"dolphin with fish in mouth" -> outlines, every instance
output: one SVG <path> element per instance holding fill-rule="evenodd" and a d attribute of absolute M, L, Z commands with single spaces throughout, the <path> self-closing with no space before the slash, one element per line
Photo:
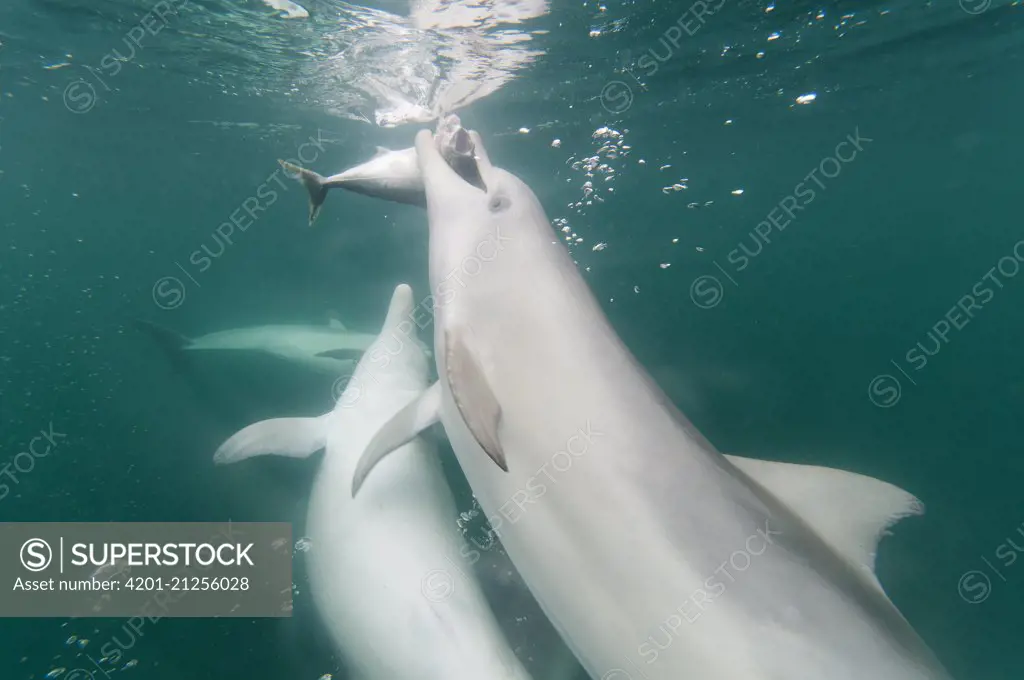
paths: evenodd
<path fill-rule="evenodd" d="M 329 190 L 339 188 L 397 203 L 426 207 L 426 199 L 415 148 L 392 150 L 378 146 L 376 152 L 370 160 L 337 174 L 325 178 L 313 171 L 282 160 L 278 161 L 284 170 L 304 185 L 309 195 L 309 226 L 313 224 L 320 212 Z M 437 149 L 453 169 L 468 181 L 476 185 L 480 184 L 469 136 L 455 113 L 440 118 L 434 139 Z"/>
<path fill-rule="evenodd" d="M 379 427 L 428 387 L 429 362 L 411 321 L 414 305 L 411 287 L 402 283 L 395 288 L 383 327 L 359 362 L 353 376 L 331 412 L 315 418 L 275 418 L 250 425 L 226 440 L 213 455 L 216 463 L 225 465 L 268 453 L 303 459 L 325 448 L 310 498 L 306 532 L 310 538 L 309 573 L 313 600 L 355 680 L 532 680 L 506 641 L 478 583 L 466 567 L 467 545 L 456 530 L 457 509 L 436 453 L 424 438 L 412 439 L 384 461 L 357 499 L 348 493 L 360 454 Z"/>
<path fill-rule="evenodd" d="M 770 462 L 721 454 L 667 398 L 613 329 L 527 184 L 491 163 L 478 134 L 470 133 L 484 189 L 471 185 L 449 167 L 425 130 L 415 140 L 426 193 L 429 228 L 429 278 L 435 301 L 435 356 L 439 381 L 387 423 L 369 443 L 353 479 L 353 494 L 392 450 L 440 419 L 472 490 L 520 574 L 560 634 L 594 680 L 825 680 L 950 680 L 947 671 L 887 596 L 873 571 L 878 541 L 902 517 L 923 513 L 923 505 L 909 493 L 884 481 L 827 467 Z"/>

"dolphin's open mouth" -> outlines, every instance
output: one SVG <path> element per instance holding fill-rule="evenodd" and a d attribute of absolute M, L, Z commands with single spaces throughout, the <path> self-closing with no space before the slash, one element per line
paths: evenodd
<path fill-rule="evenodd" d="M 466 130 L 460 126 L 455 133 L 452 143 L 452 150 L 455 154 L 466 157 L 472 157 L 474 149 L 472 140 Z"/>
<path fill-rule="evenodd" d="M 440 120 L 434 137 L 436 146 L 448 165 L 468 183 L 483 191 L 487 190 L 477 166 L 474 143 L 469 133 L 461 124 L 459 117 L 454 114 L 449 114 Z"/>

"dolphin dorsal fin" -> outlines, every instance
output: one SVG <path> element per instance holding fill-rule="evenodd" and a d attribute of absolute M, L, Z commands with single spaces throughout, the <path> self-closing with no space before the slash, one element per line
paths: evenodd
<path fill-rule="evenodd" d="M 343 331 L 347 330 L 346 326 L 337 318 L 332 317 L 328 319 L 328 327 L 332 329 Z"/>
<path fill-rule="evenodd" d="M 890 527 L 905 517 L 924 514 L 924 506 L 916 497 L 894 485 L 867 476 L 827 467 L 771 462 L 733 456 L 725 456 L 730 462 L 785 504 L 841 556 L 860 572 L 885 595 L 874 571 L 878 543 Z"/>
<path fill-rule="evenodd" d="M 340 319 L 338 313 L 334 310 L 329 310 L 326 315 L 327 319 L 328 327 L 336 330 L 347 331 L 346 327 Z"/>

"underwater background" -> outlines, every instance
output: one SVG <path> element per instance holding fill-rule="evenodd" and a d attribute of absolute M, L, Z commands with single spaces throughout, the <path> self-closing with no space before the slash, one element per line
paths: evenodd
<path fill-rule="evenodd" d="M 0 521 L 292 521 L 299 540 L 314 462 L 267 460 L 242 470 L 214 467 L 211 454 L 236 428 L 263 417 L 305 413 L 284 394 L 273 407 L 241 406 L 257 387 L 227 382 L 229 416 L 201 401 L 135 321 L 144 319 L 188 335 L 266 323 L 323 323 L 334 313 L 350 328 L 377 333 L 395 283 L 409 282 L 418 296 L 427 294 L 427 225 L 423 210 L 334 191 L 311 229 L 303 188 L 286 177 L 255 221 L 226 240 L 215 231 L 278 170 L 276 158 L 297 158 L 325 175 L 363 162 L 380 146 L 403 149 L 426 123 L 406 119 L 409 107 L 447 104 L 484 137 L 491 159 L 532 186 L 621 337 L 680 408 L 722 452 L 847 469 L 891 482 L 923 499 L 926 514 L 900 522 L 879 547 L 878 576 L 897 607 L 959 680 L 1018 680 L 1024 676 L 1024 354 L 1024 220 L 1019 206 L 1024 145 L 1024 6 L 999 0 L 844 2 L 714 0 L 709 2 L 555 2 L 478 3 L 507 21 L 409 26 L 407 3 L 302 3 L 215 0 L 168 0 L 156 21 L 149 0 L 5 0 L 0 6 L 0 465 L 8 465 L 40 431 L 54 433 L 53 454 L 3 480 Z M 121 619 L 1 619 L 0 679 L 102 678 L 304 680 L 344 676 L 316 619 L 299 557 L 295 561 L 295 615 L 289 619 L 163 619 L 130 638 Z M 539 677 L 585 678 L 580 670 L 555 670 L 547 623 L 512 602 L 502 616 L 515 618 Z M 84 658 L 116 638 L 123 654 L 100 670 Z M 473 500 L 461 489 L 461 509 L 471 513 Z"/>

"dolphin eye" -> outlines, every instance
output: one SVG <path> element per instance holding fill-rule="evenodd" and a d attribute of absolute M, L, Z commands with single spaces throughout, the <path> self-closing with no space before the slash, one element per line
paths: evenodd
<path fill-rule="evenodd" d="M 489 208 L 491 212 L 500 212 L 508 209 L 511 205 L 511 201 L 507 196 L 501 195 L 494 195 L 489 202 Z"/>

